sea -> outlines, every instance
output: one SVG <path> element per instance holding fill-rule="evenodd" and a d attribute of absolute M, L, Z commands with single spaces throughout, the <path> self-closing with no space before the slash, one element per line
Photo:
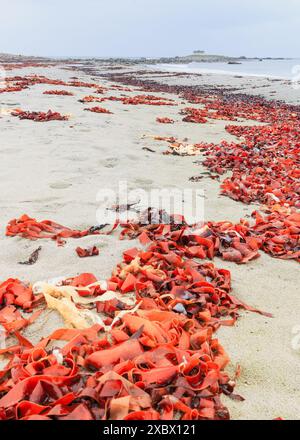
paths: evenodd
<path fill-rule="evenodd" d="M 235 76 L 237 75 L 246 76 L 267 77 L 272 78 L 292 80 L 300 77 L 300 59 L 294 59 L 272 60 L 249 60 L 241 61 L 241 64 L 236 64 L 232 65 L 224 62 L 215 62 L 211 63 L 203 62 L 200 63 L 194 62 L 186 64 L 160 64 L 149 66 L 156 69 L 175 72 L 198 73 L 211 73 Z"/>

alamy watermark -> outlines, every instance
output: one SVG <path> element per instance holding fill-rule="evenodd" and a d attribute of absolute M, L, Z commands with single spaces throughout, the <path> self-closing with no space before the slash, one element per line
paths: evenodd
<path fill-rule="evenodd" d="M 5 349 L 6 347 L 6 331 L 2 325 L 0 325 L 0 349 Z"/>
<path fill-rule="evenodd" d="M 0 91 L 6 88 L 8 84 L 7 82 L 6 69 L 0 63 Z"/>
<path fill-rule="evenodd" d="M 292 86 L 294 90 L 299 90 L 300 88 L 300 65 L 295 65 L 292 69 Z"/>
<path fill-rule="evenodd" d="M 0 63 L 0 98 L 1 96 L 1 92 L 2 90 L 7 88 L 9 84 L 8 83 L 6 72 L 6 69 Z M 0 114 L 5 114 L 7 110 L 3 109 L 1 104 L 0 109 Z"/>
<path fill-rule="evenodd" d="M 292 334 L 293 336 L 291 340 L 291 345 L 293 350 L 299 352 L 300 354 L 300 325 L 295 325 L 292 329 Z"/>
<path fill-rule="evenodd" d="M 103 188 L 98 191 L 96 199 L 99 205 L 97 210 L 96 217 L 98 224 L 103 224 L 114 225 L 118 220 L 120 223 L 139 222 L 142 214 L 151 209 L 153 214 L 148 217 L 144 215 L 143 218 L 143 223 L 149 223 L 154 224 L 163 223 L 182 224 L 184 221 L 190 225 L 201 223 L 204 219 L 204 193 L 203 189 L 195 189 L 187 188 L 183 189 L 171 188 L 151 189 L 147 191 L 141 188 L 133 189 L 130 190 L 127 181 L 120 181 L 116 189 L 108 188 Z M 154 212 L 160 214 L 154 216 Z"/>

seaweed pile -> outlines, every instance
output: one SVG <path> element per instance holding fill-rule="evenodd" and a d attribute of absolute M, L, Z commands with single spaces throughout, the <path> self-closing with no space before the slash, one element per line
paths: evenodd
<path fill-rule="evenodd" d="M 80 238 L 89 235 L 99 234 L 102 228 L 101 225 L 83 230 L 75 230 L 50 220 L 37 221 L 37 220 L 26 215 L 22 215 L 20 218 L 11 220 L 8 224 L 6 230 L 6 236 L 18 236 L 32 240 L 43 239 L 51 239 L 56 241 L 59 246 L 65 244 L 65 239 L 70 238 Z"/>
<path fill-rule="evenodd" d="M 84 109 L 87 111 L 93 112 L 95 113 L 99 113 L 112 114 L 112 112 L 107 109 L 106 109 L 102 107 L 96 106 L 98 107 L 86 108 Z"/>
<path fill-rule="evenodd" d="M 6 88 L 1 90 L 1 93 L 7 92 L 20 91 L 39 84 L 49 85 L 70 87 L 95 89 L 95 93 L 103 93 L 108 89 L 95 83 L 91 83 L 79 81 L 74 79 L 67 82 L 59 79 L 52 79 L 45 76 L 39 75 L 28 75 L 26 76 L 20 76 L 6 77 L 4 82 L 8 85 Z"/>
<path fill-rule="evenodd" d="M 160 97 L 152 95 L 135 95 L 137 96 L 121 98 L 120 100 L 126 105 L 150 105 L 161 106 L 166 105 L 168 106 L 175 105 L 177 104 L 173 100 L 162 97 Z"/>
<path fill-rule="evenodd" d="M 175 121 L 173 119 L 166 117 L 159 117 L 155 120 L 159 123 L 169 124 L 173 124 Z"/>
<path fill-rule="evenodd" d="M 48 91 L 44 91 L 43 94 L 47 95 L 51 95 L 66 96 L 71 96 L 75 95 L 71 92 L 70 92 L 63 90 L 46 90 Z"/>
<path fill-rule="evenodd" d="M 234 325 L 240 308 L 263 313 L 245 305 L 232 295 L 230 271 L 215 268 L 214 263 L 199 263 L 193 258 L 199 254 L 195 247 L 212 250 L 213 242 L 194 234 L 182 218 L 182 225 L 170 224 L 143 225 L 142 219 L 139 223 L 122 225 L 121 239 L 138 237 L 142 244 L 149 243 L 143 251 L 133 247 L 124 252 L 123 262 L 118 265 L 109 280 L 104 285 L 91 274 L 85 274 L 63 281 L 62 285 L 25 285 L 17 280 L 9 280 L 0 286 L 2 323 L 5 329 L 13 330 L 17 343 L 0 351 L 11 358 L 1 374 L 0 401 L 0 419 L 43 420 L 142 419 L 171 420 L 175 417 L 183 420 L 200 419 L 224 420 L 229 418 L 229 412 L 222 404 L 219 396 L 223 393 L 238 401 L 244 398 L 233 393 L 235 382 L 223 371 L 230 360 L 214 334 L 221 325 Z M 56 309 L 73 328 L 58 329 L 34 346 L 16 330 L 30 324 L 13 315 L 12 322 L 4 321 L 10 312 L 7 308 L 30 310 L 44 302 L 50 308 Z M 125 298 L 129 294 L 133 295 L 135 307 L 131 308 Z M 89 325 L 87 319 L 95 324 Z"/>
<path fill-rule="evenodd" d="M 107 282 L 87 273 L 60 282 L 28 284 L 11 278 L 0 285 L 0 321 L 7 340 L 13 344 L 0 350 L 0 354 L 9 358 L 6 366 L 0 371 L 0 420 L 223 420 L 229 418 L 229 412 L 221 402 L 222 393 L 238 401 L 243 397 L 234 394 L 235 378 L 231 379 L 225 371 L 229 358 L 215 335 L 220 326 L 234 325 L 242 309 L 269 316 L 271 315 L 245 304 L 233 295 L 229 270 L 217 268 L 212 261 L 216 256 L 242 265 L 259 257 L 260 249 L 273 257 L 300 261 L 300 216 L 299 193 L 300 108 L 245 95 L 229 95 L 227 90 L 170 86 L 142 80 L 126 73 L 101 75 L 110 80 L 127 85 L 112 86 L 119 91 L 132 91 L 128 88 L 134 86 L 145 92 L 174 93 L 190 103 L 203 108 L 184 108 L 184 122 L 205 123 L 210 119 L 238 121 L 245 118 L 265 125 L 251 126 L 228 125 L 226 128 L 238 141 L 216 144 L 201 143 L 192 145 L 173 138 L 157 137 L 155 139 L 169 142 L 171 155 L 203 154 L 203 163 L 211 171 L 211 178 L 232 172 L 221 184 L 222 194 L 244 203 L 263 202 L 264 214 L 254 211 L 251 220 L 237 223 L 209 221 L 200 225 L 188 225 L 182 217 L 148 209 L 137 221 L 114 225 L 111 232 L 102 232 L 105 224 L 83 230 L 68 228 L 48 219 L 40 222 L 25 215 L 10 222 L 5 233 L 29 239 L 52 239 L 62 246 L 67 238 L 80 238 L 88 235 L 110 233 L 118 227 L 121 228 L 120 239 L 140 239 L 141 248 L 128 248 Z M 20 331 L 35 321 L 46 307 L 61 313 L 66 325 L 34 345 Z M 127 105 L 177 105 L 176 101 L 149 94 L 99 98 L 87 95 L 81 102 L 119 101 Z M 11 79 L 12 87 L 26 88 L 34 83 L 94 88 L 99 94 L 105 90 L 97 85 L 74 80 L 67 83 L 35 76 Z M 51 120 L 60 114 L 15 111 L 15 116 L 38 120 Z M 100 252 L 96 246 L 75 249 L 79 257 L 95 256 Z M 85 109 L 93 112 L 110 113 L 100 107 Z M 165 124 L 169 118 L 157 118 Z"/>
<path fill-rule="evenodd" d="M 66 115 L 62 115 L 58 112 L 54 112 L 50 110 L 47 111 L 49 112 L 36 112 L 24 111 L 20 109 L 15 109 L 15 110 L 11 112 L 12 116 L 15 116 L 22 120 L 26 119 L 27 120 L 31 120 L 37 122 L 43 122 L 56 121 L 54 120 L 61 121 L 66 121 L 70 118 Z"/>

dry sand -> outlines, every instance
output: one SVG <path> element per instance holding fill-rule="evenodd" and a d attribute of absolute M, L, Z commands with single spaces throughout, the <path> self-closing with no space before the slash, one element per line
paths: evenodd
<path fill-rule="evenodd" d="M 193 188 L 197 185 L 205 190 L 205 219 L 237 221 L 255 209 L 219 195 L 219 182 L 205 177 L 197 184 L 189 182 L 189 177 L 198 174 L 201 168 L 193 163 L 198 158 L 161 155 L 167 147 L 165 143 L 154 141 L 149 137 L 142 139 L 143 134 L 188 138 L 189 142 L 234 140 L 225 130 L 226 121 L 213 121 L 204 125 L 184 123 L 178 113 L 186 104 L 173 95 L 164 95 L 178 100 L 178 107 L 126 106 L 118 102 L 104 102 L 102 106 L 113 111 L 112 115 L 98 114 L 82 111 L 86 107 L 91 107 L 98 104 L 81 104 L 77 100 L 91 93 L 89 89 L 74 88 L 74 96 L 51 96 L 41 94 L 45 90 L 62 88 L 57 86 L 37 85 L 25 91 L 0 95 L 0 174 L 1 178 L 0 225 L 0 271 L 2 281 L 11 276 L 33 281 L 73 275 L 83 272 L 94 272 L 99 279 L 108 277 L 116 263 L 120 261 L 123 249 L 134 246 L 134 242 L 118 241 L 118 232 L 110 236 L 92 236 L 77 240 L 68 240 L 67 246 L 58 248 L 53 241 L 41 240 L 42 250 L 39 261 L 33 266 L 22 266 L 17 263 L 23 260 L 37 247 L 37 243 L 22 239 L 5 237 L 4 231 L 8 221 L 24 213 L 42 219 L 51 219 L 71 227 L 79 228 L 96 224 L 97 196 L 99 189 L 116 186 L 119 180 L 127 180 L 130 188 Z M 235 327 L 219 330 L 218 336 L 231 358 L 230 372 L 240 363 L 242 372 L 236 391 L 247 399 L 241 403 L 224 398 L 233 419 L 271 419 L 279 416 L 289 419 L 299 419 L 300 395 L 300 350 L 293 348 L 293 328 L 300 325 L 299 270 L 297 263 L 277 260 L 263 254 L 260 259 L 243 266 L 218 260 L 216 265 L 231 269 L 235 295 L 247 303 L 275 315 L 272 320 L 253 313 L 243 313 Z M 175 77 L 161 77 L 151 74 L 149 78 L 169 83 L 209 85 L 214 84 L 234 88 L 236 92 L 258 93 L 296 103 L 300 102 L 300 91 L 294 91 L 286 81 L 271 81 L 261 78 L 237 78 L 214 75 Z M 46 111 L 50 109 L 72 115 L 68 122 L 37 123 L 12 117 L 6 111 L 17 107 L 27 110 Z M 26 334 L 35 342 L 63 323 L 55 312 L 49 312 L 26 330 Z M 58 68 L 26 69 L 10 72 L 10 75 L 43 74 L 49 77 L 67 80 L 75 73 Z M 100 256 L 80 260 L 73 250 L 79 245 L 95 244 L 100 247 Z M 168 116 L 176 120 L 174 125 L 157 124 L 156 117 Z M 75 74 L 85 82 L 92 78 L 82 73 Z M 155 153 L 144 151 L 142 147 L 150 147 Z M 98 84 L 111 85 L 106 81 L 98 79 Z M 123 92 L 111 91 L 116 96 Z"/>

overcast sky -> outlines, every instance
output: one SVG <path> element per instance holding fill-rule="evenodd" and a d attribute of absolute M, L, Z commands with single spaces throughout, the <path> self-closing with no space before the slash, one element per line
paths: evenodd
<path fill-rule="evenodd" d="M 232 55 L 300 57 L 300 0 L 105 0 L 0 0 L 0 52 L 16 53 L 31 55 L 66 56 L 171 56 L 188 54 L 197 49 L 202 49 L 209 53 Z"/>

